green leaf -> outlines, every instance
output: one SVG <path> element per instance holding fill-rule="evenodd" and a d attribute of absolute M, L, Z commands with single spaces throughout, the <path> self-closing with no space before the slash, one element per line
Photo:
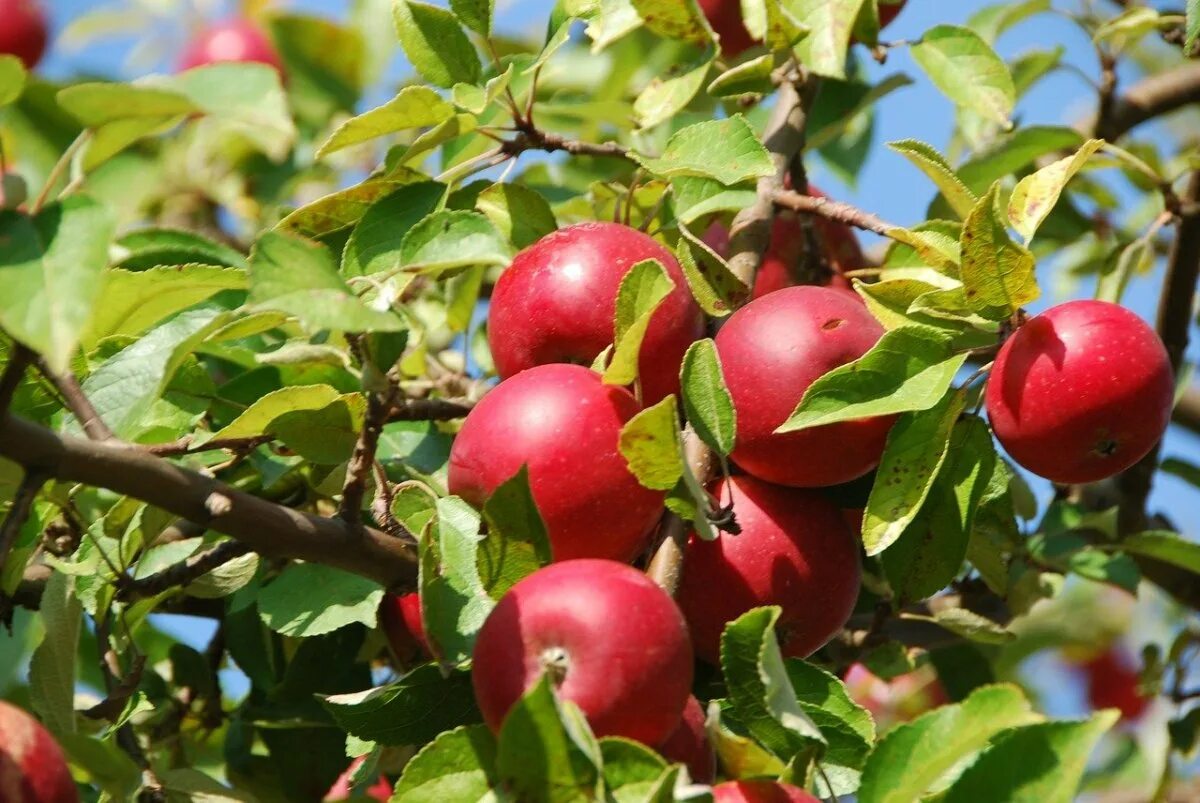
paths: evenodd
<path fill-rule="evenodd" d="M 380 585 L 363 577 L 328 566 L 312 563 L 288 565 L 280 575 L 258 593 L 257 604 L 262 622 L 272 630 L 286 636 L 301 638 L 324 635 L 354 623 L 360 623 L 368 627 L 375 627 L 377 611 L 385 593 Z"/>
<path fill-rule="evenodd" d="M 486 188 L 476 199 L 476 208 L 488 218 L 504 238 L 518 249 L 522 249 L 532 244 L 542 237 L 556 230 L 558 225 L 553 212 L 544 197 L 534 190 L 520 184 L 498 183 Z"/>
<path fill-rule="evenodd" d="M 28 680 L 30 703 L 48 730 L 61 740 L 62 736 L 76 733 L 74 702 L 76 686 L 76 660 L 83 613 L 82 607 L 75 594 L 75 578 L 63 572 L 56 571 L 51 574 L 41 598 L 39 614 L 44 635 L 33 653 L 28 670 Z"/>
<path fill-rule="evenodd" d="M 632 4 L 648 29 L 665 38 L 686 41 L 702 46 L 708 45 L 713 39 L 712 32 L 698 4 L 693 0 L 632 0 Z"/>
<path fill-rule="evenodd" d="M 478 563 L 483 585 L 494 599 L 498 599 L 516 582 L 551 562 L 552 556 L 548 533 L 533 496 L 529 481 L 528 467 L 523 465 L 516 475 L 499 485 L 489 496 L 484 505 L 483 516 L 488 526 L 488 535 L 480 545 Z"/>
<path fill-rule="evenodd" d="M 787 432 L 844 421 L 932 408 L 944 397 L 958 371 L 965 363 L 967 354 L 954 355 L 951 336 L 934 328 L 922 326 L 905 326 L 887 332 L 874 347 L 858 359 L 832 370 L 815 381 L 806 391 L 795 411 L 776 431 Z"/>
<path fill-rule="evenodd" d="M 197 445 L 212 439 L 247 438 L 270 433 L 272 424 L 280 417 L 289 413 L 322 410 L 342 397 L 338 390 L 329 385 L 288 386 L 269 393 L 257 399 L 233 421 L 207 438 L 196 440 Z"/>
<path fill-rule="evenodd" d="M 947 455 L 922 514 L 918 515 L 901 536 L 881 557 L 888 581 L 899 600 L 919 600 L 933 595 L 950 583 L 959 573 L 966 556 L 977 509 L 995 470 L 996 454 L 988 426 L 977 416 L 965 416 L 954 425 Z"/>
<path fill-rule="evenodd" d="M 1078 132 L 1071 128 L 1056 126 L 1029 126 L 1020 128 L 995 142 L 985 150 L 974 155 L 958 168 L 958 176 L 973 193 L 982 193 L 995 181 L 1019 171 L 1044 156 L 1071 148 L 1077 148 L 1085 141 Z"/>
<path fill-rule="evenodd" d="M 868 555 L 874 555 L 884 551 L 898 539 L 920 511 L 927 498 L 948 451 L 951 431 L 966 402 L 965 392 L 957 391 L 947 395 L 939 404 L 929 410 L 903 414 L 891 430 L 867 505 L 863 523 L 863 541 Z"/>
<path fill-rule="evenodd" d="M 188 115 L 201 113 L 201 109 L 181 92 L 166 86 L 159 88 L 142 84 L 96 83 L 79 83 L 61 90 L 57 97 L 59 105 L 92 131 L 81 162 L 82 169 L 88 171 L 143 137 L 161 133 L 175 126 Z"/>
<path fill-rule="evenodd" d="M 464 83 L 456 84 L 451 93 L 456 106 L 475 115 L 482 115 L 511 84 L 516 67 L 516 63 L 510 63 L 504 72 L 489 79 L 483 87 Z"/>
<path fill-rule="evenodd" d="M 617 803 L 629 803 L 646 800 L 648 795 L 654 788 L 667 766 L 663 758 L 647 747 L 635 741 L 619 737 L 607 737 L 599 740 L 605 786 Z"/>
<path fill-rule="evenodd" d="M 961 275 L 967 303 L 985 317 L 994 320 L 1005 320 L 1021 307 L 1037 299 L 1041 293 L 1036 281 L 1034 258 L 1030 251 L 1010 238 L 996 207 L 1000 184 L 996 181 L 965 220 L 961 239 L 962 253 Z"/>
<path fill-rule="evenodd" d="M 1041 719 L 1032 709 L 1022 693 L 1011 684 L 979 687 L 962 703 L 938 708 L 892 730 L 878 744 L 865 765 L 858 800 L 862 803 L 910 803 L 942 788 L 940 782 L 958 765 L 985 747 L 992 738 L 1005 729 L 1037 722 Z M 977 799 L 1004 800 L 1008 799 L 986 794 Z"/>
<path fill-rule="evenodd" d="M 22 62 L 18 57 L 8 54 L 0 54 L 0 107 L 6 106 L 19 99 L 25 88 L 27 73 Z"/>
<path fill-rule="evenodd" d="M 185 266 L 194 264 L 246 268 L 246 258 L 238 250 L 191 231 L 160 227 L 149 227 L 126 233 L 117 238 L 114 249 L 114 266 L 136 272 L 161 266 Z"/>
<path fill-rule="evenodd" d="M 496 767 L 499 775 L 518 799 L 552 803 L 594 799 L 599 799 L 601 751 L 581 712 L 573 703 L 559 700 L 553 691 L 550 679 L 544 676 L 516 702 L 506 716 L 500 732 Z"/>
<path fill-rule="evenodd" d="M 450 8 L 466 26 L 485 38 L 491 34 L 492 17 L 494 10 L 494 0 L 450 0 Z"/>
<path fill-rule="evenodd" d="M 259 556 L 255 553 L 248 553 L 227 562 L 189 583 L 185 588 L 185 593 L 189 596 L 205 599 L 218 599 L 231 595 L 250 583 L 256 575 L 260 564 Z"/>
<path fill-rule="evenodd" d="M 726 681 L 730 702 L 737 719 L 755 740 L 786 764 L 800 751 L 825 746 L 826 740 L 799 703 L 778 645 L 774 629 L 780 615 L 779 607 L 754 608 L 726 626 L 721 638 L 721 665 Z"/>
<path fill-rule="evenodd" d="M 676 245 L 675 252 L 693 296 L 706 314 L 715 317 L 725 317 L 750 296 L 750 289 L 731 271 L 726 263 L 681 223 L 679 227 L 682 236 Z"/>
<path fill-rule="evenodd" d="M 1136 43 L 1147 34 L 1159 28 L 1162 23 L 1162 18 L 1159 12 L 1151 7 L 1135 6 L 1126 9 L 1116 16 L 1106 20 L 1094 30 L 1093 39 L 1097 42 L 1108 42 L 1113 52 L 1117 53 Z"/>
<path fill-rule="evenodd" d="M 288 214 L 277 226 L 277 230 L 288 231 L 315 238 L 332 234 L 354 225 L 360 220 L 372 204 L 406 185 L 429 180 L 424 174 L 402 166 L 384 175 L 368 179 L 358 184 L 322 197 Z"/>
<path fill-rule="evenodd" d="M 733 451 L 736 432 L 736 415 L 731 396 L 726 386 L 718 353 L 712 340 L 707 338 L 693 343 L 685 354 L 681 369 L 681 383 L 684 413 L 700 440 L 722 456 L 728 456 Z"/>
<path fill-rule="evenodd" d="M 401 260 L 406 271 L 435 274 L 466 267 L 481 266 L 489 267 L 507 265 L 511 256 L 507 245 L 491 221 L 484 215 L 473 211 L 453 210 L 442 210 L 429 215 L 411 228 L 404 238 L 401 248 Z"/>
<path fill-rule="evenodd" d="M 651 128 L 672 118 L 689 104 L 703 86 L 716 56 L 715 51 L 709 50 L 697 61 L 684 66 L 681 72 L 666 79 L 656 77 L 645 87 L 635 100 L 633 107 L 639 128 Z"/>
<path fill-rule="evenodd" d="M 863 5 L 864 0 L 794 0 L 790 5 L 797 23 L 811 32 L 795 46 L 795 52 L 800 62 L 817 74 L 835 78 L 846 78 L 845 63 L 852 31 Z"/>
<path fill-rule="evenodd" d="M 1012 0 L 1003 0 L 976 11 L 968 20 L 967 27 L 979 34 L 986 42 L 993 43 L 1005 31 L 1027 18 L 1050 10 L 1051 4 L 1050 0 L 1024 0 L 1024 2 L 1012 2 Z"/>
<path fill-rule="evenodd" d="M 920 257 L 921 263 L 929 266 L 949 275 L 956 275 L 958 271 L 958 264 L 961 258 L 961 247 L 957 239 L 941 228 L 920 228 L 906 229 L 895 227 L 885 232 L 886 236 L 910 248 Z"/>
<path fill-rule="evenodd" d="M 141 771 L 129 756 L 118 746 L 113 738 L 105 739 L 93 738 L 80 733 L 54 734 L 71 763 L 86 771 L 93 782 L 115 800 L 128 800 L 134 798 L 141 781 Z"/>
<path fill-rule="evenodd" d="M 773 175 L 774 168 L 768 153 L 744 118 L 738 113 L 726 119 L 695 123 L 671 135 L 661 156 L 654 158 L 634 153 L 633 157 L 649 171 L 663 177 L 692 176 L 712 178 L 728 186 L 742 181 Z"/>
<path fill-rule="evenodd" d="M 411 63 L 424 79 L 437 86 L 448 89 L 459 83 L 478 83 L 482 70 L 478 55 L 453 13 L 439 7 L 410 0 L 394 0 L 393 9 L 394 21 L 401 44 Z"/>
<path fill-rule="evenodd" d="M 455 671 L 444 677 L 436 665 L 426 663 L 392 683 L 363 691 L 322 697 L 321 702 L 340 728 L 359 738 L 385 745 L 421 745 L 436 739 L 440 733 L 457 727 L 481 722 L 481 716 L 476 706 L 469 673 Z"/>
<path fill-rule="evenodd" d="M 363 9 L 361 13 L 371 14 L 375 31 L 370 32 L 315 14 L 273 12 L 264 16 L 272 39 L 278 49 L 286 70 L 289 100 L 299 119 L 317 128 L 326 125 L 331 118 L 356 111 L 364 86 L 364 79 L 374 67 L 368 63 L 367 40 L 378 38 L 378 30 L 386 31 L 390 45 L 394 40 L 394 31 L 388 31 L 383 20 L 386 14 L 385 2 L 379 2 L 369 11 Z"/>
<path fill-rule="evenodd" d="M 818 727 L 829 744 L 820 761 L 822 770 L 817 779 L 820 784 L 817 792 L 826 796 L 853 794 L 858 789 L 860 771 L 875 740 L 875 725 L 868 711 L 853 700 L 840 680 L 828 672 L 799 659 L 786 659 L 786 669 L 800 707 Z M 832 789 L 824 787 L 827 778 Z"/>
<path fill-rule="evenodd" d="M 1124 551 L 1153 558 L 1187 570 L 1200 576 L 1200 545 L 1185 538 L 1177 533 L 1166 531 L 1145 531 L 1125 538 L 1121 543 L 1121 547 Z"/>
<path fill-rule="evenodd" d="M 679 422 L 675 396 L 671 394 L 656 404 L 641 411 L 623 425 L 619 438 L 619 449 L 630 470 L 644 487 L 664 491 L 672 489 L 682 476 L 683 468 L 678 426 Z"/>
<path fill-rule="evenodd" d="M 652 317 L 660 304 L 672 291 L 674 284 L 664 267 L 655 259 L 648 259 L 635 264 L 623 277 L 619 288 L 614 316 L 614 350 L 609 364 L 604 373 L 605 384 L 628 385 L 637 379 L 640 350 Z"/>
<path fill-rule="evenodd" d="M 93 347 L 104 338 L 118 335 L 136 336 L 163 320 L 206 300 L 217 293 L 228 290 L 245 290 L 249 285 L 245 270 L 208 265 L 191 264 L 179 266 L 167 266 L 138 271 L 110 270 L 104 273 L 102 288 L 95 305 L 93 316 L 81 340 L 85 348 Z"/>
<path fill-rule="evenodd" d="M 739 211 L 755 202 L 757 195 L 755 187 L 751 182 L 732 187 L 727 187 L 714 179 L 701 177 L 677 176 L 671 180 L 672 194 L 672 202 L 676 217 L 686 224 L 690 224 L 701 218 L 716 212 L 731 211 Z"/>
<path fill-rule="evenodd" d="M 347 277 L 383 275 L 390 276 L 401 269 L 401 247 L 405 236 L 415 225 L 438 209 L 445 195 L 446 187 L 436 182 L 424 181 L 407 185 L 371 205 L 358 221 L 343 250 L 341 268 L 342 274 Z"/>
<path fill-rule="evenodd" d="M 479 514 L 458 497 L 447 497 L 436 501 L 437 519 L 434 528 L 420 543 L 420 590 L 427 633 L 440 658 L 447 664 L 456 664 L 468 659 L 473 651 L 475 637 L 495 604 L 483 585 L 477 562 L 480 522 Z"/>
<path fill-rule="evenodd" d="M 717 76 L 708 86 L 706 91 L 714 97 L 727 98 L 734 98 L 749 94 L 767 95 L 774 90 L 772 76 L 775 66 L 773 54 L 766 54 L 734 66 Z"/>
<path fill-rule="evenodd" d="M 358 393 L 340 395 L 325 407 L 314 411 L 299 410 L 286 413 L 276 418 L 271 425 L 271 433 L 276 435 L 287 446 L 308 461 L 324 465 L 337 465 L 349 459 L 351 455 L 364 419 L 366 404 L 364 396 Z"/>
<path fill-rule="evenodd" d="M 1104 144 L 1103 140 L 1089 139 L 1073 155 L 1059 160 L 1022 179 L 1015 187 L 1009 201 L 1008 216 L 1014 229 L 1028 242 L 1056 204 L 1069 181 Z"/>
<path fill-rule="evenodd" d="M 1083 722 L 1047 722 L 1019 727 L 1002 736 L 971 765 L 966 768 L 944 797 L 945 803 L 974 803 L 981 800 L 1003 800 L 1009 803 L 1068 803 L 1075 799 L 1090 754 L 1102 735 L 1114 725 L 1119 717 L 1119 711 L 1108 709 Z"/>
<path fill-rule="evenodd" d="M 153 329 L 144 336 L 111 357 L 85 379 L 82 385 L 85 395 L 92 401 L 97 413 L 120 438 L 131 440 L 143 431 L 147 414 L 156 401 L 160 398 L 178 369 L 195 348 L 227 320 L 228 314 L 213 308 L 199 307 L 182 313 Z M 80 432 L 79 424 L 75 422 L 68 427 L 69 431 Z"/>
<path fill-rule="evenodd" d="M 220 62 L 192 69 L 171 77 L 163 84 L 187 96 L 200 110 L 210 115 L 221 130 L 233 131 L 255 145 L 273 161 L 281 161 L 286 157 L 295 141 L 297 133 L 278 71 L 269 65 L 241 62 Z"/>
<path fill-rule="evenodd" d="M 454 108 L 430 88 L 423 86 L 409 86 L 404 88 L 390 101 L 342 123 L 319 148 L 315 158 L 319 159 L 344 148 L 407 129 L 436 125 L 454 116 Z"/>
<path fill-rule="evenodd" d="M 906 157 L 932 180 L 945 197 L 960 218 L 966 217 L 977 202 L 975 195 L 963 182 L 944 158 L 935 148 L 921 141 L 909 139 L 886 143 L 888 147 Z"/>
<path fill-rule="evenodd" d="M 52 369 L 59 373 L 66 370 L 91 317 L 100 288 L 115 224 L 110 213 L 104 206 L 84 196 L 75 195 L 47 207 L 34 218 L 13 210 L 0 210 L 0 241 L 6 245 L 0 252 L 0 281 L 5 289 L 0 305 L 0 325 L 6 333 L 44 356 Z"/>
<path fill-rule="evenodd" d="M 971 109 L 986 118 L 1002 125 L 1007 125 L 1015 103 L 1015 88 L 1007 65 L 978 34 L 967 28 L 950 25 L 938 25 L 928 30 L 911 49 L 913 58 L 943 94 L 957 106 Z"/>
<path fill-rule="evenodd" d="M 259 238 L 250 257 L 250 302 L 259 309 L 277 310 L 293 315 L 313 330 L 328 329 L 356 332 L 373 330 L 396 331 L 406 328 L 402 319 L 392 312 L 372 308 L 353 294 L 339 275 L 331 253 L 321 244 L 276 231 L 268 231 Z"/>
<path fill-rule="evenodd" d="M 1200 0 L 1187 0 L 1186 15 L 1186 25 L 1184 49 L 1187 52 L 1191 52 L 1200 34 Z"/>
<path fill-rule="evenodd" d="M 486 726 L 476 725 L 456 729 L 443 733 L 425 747 L 405 765 L 404 772 L 394 788 L 392 803 L 445 803 L 449 801 L 484 801 L 499 781 L 494 768 L 497 754 L 496 740 Z"/>
<path fill-rule="evenodd" d="M 965 608 L 948 608 L 938 610 L 933 617 L 909 614 L 901 614 L 901 618 L 932 622 L 965 639 L 983 644 L 1003 644 L 1014 640 L 1016 635 L 1001 625 L 987 618 Z"/>

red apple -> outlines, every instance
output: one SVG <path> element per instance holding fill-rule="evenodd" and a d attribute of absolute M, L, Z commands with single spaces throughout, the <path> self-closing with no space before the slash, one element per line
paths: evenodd
<path fill-rule="evenodd" d="M 599 375 L 581 366 L 553 364 L 530 369 L 500 383 L 470 412 L 452 446 L 449 465 L 449 491 L 480 507 L 491 492 L 527 464 L 532 493 L 548 531 L 554 560 L 588 557 L 630 561 L 639 554 L 663 510 L 664 493 L 644 488 L 630 471 L 618 448 L 621 427 L 642 409 L 632 395 L 623 388 L 603 384 Z"/>
<path fill-rule="evenodd" d="M 421 657 L 427 657 L 432 654 L 425 634 L 419 594 L 414 592 L 402 595 L 387 593 L 381 603 L 379 611 L 379 620 L 393 652 L 397 658 L 406 663 Z"/>
<path fill-rule="evenodd" d="M 279 55 L 266 33 L 254 23 L 244 19 L 232 19 L 209 27 L 200 33 L 188 43 L 178 65 L 181 71 L 220 62 L 256 62 L 269 65 L 282 73 L 283 65 Z"/>
<path fill-rule="evenodd" d="M 45 51 L 48 39 L 48 23 L 44 12 L 37 0 L 0 0 L 0 53 L 15 55 L 22 61 L 27 69 L 33 69 L 40 61 Z"/>
<path fill-rule="evenodd" d="M 865 708 L 876 722 L 877 730 L 882 732 L 896 724 L 908 721 L 927 711 L 947 703 L 949 699 L 932 665 L 926 664 L 913 671 L 886 681 L 876 676 L 862 663 L 853 663 L 846 672 L 843 681 L 852 700 Z"/>
<path fill-rule="evenodd" d="M 756 44 L 742 22 L 741 0 L 698 0 L 700 8 L 719 37 L 722 53 L 727 57 L 736 57 Z"/>
<path fill-rule="evenodd" d="M 800 788 L 779 782 L 764 780 L 727 781 L 712 788 L 714 803 L 821 803 L 818 799 Z"/>
<path fill-rule="evenodd" d="M 335 782 L 326 795 L 324 799 L 327 803 L 350 800 L 352 791 L 350 781 L 352 775 L 366 760 L 365 756 L 357 757 Z M 392 797 L 393 789 L 387 778 L 381 775 L 376 782 L 362 791 L 362 795 L 369 799 L 386 802 Z"/>
<path fill-rule="evenodd" d="M 648 259 L 658 259 L 676 285 L 653 316 L 640 352 L 639 371 L 644 402 L 650 405 L 679 390 L 679 368 L 688 346 L 705 333 L 703 315 L 691 296 L 682 270 L 670 251 L 642 232 L 621 224 L 597 222 L 574 225 L 547 235 L 518 254 L 496 283 L 490 305 L 488 325 L 489 342 L 499 376 L 505 379 L 533 366 L 551 363 L 578 363 L 588 365 L 613 341 L 616 300 L 621 281 L 634 265 Z"/>
<path fill-rule="evenodd" d="M 1138 672 L 1125 655 L 1117 649 L 1110 647 L 1084 663 L 1082 667 L 1087 680 L 1088 701 L 1093 709 L 1115 708 L 1120 711 L 1122 720 L 1133 722 L 1142 717 L 1151 700 L 1138 689 Z"/>
<path fill-rule="evenodd" d="M 807 388 L 826 372 L 860 357 L 878 341 L 884 330 L 861 303 L 836 290 L 810 286 L 785 288 L 753 301 L 729 317 L 714 340 L 738 417 L 734 461 L 752 475 L 771 482 L 798 487 L 830 486 L 857 478 L 878 465 L 893 417 L 860 419 L 783 434 L 774 433 L 791 415 Z"/>
<path fill-rule="evenodd" d="M 78 803 L 79 796 L 62 751 L 48 731 L 32 716 L 16 706 L 0 700 L 0 799 L 5 803 Z"/>
<path fill-rule="evenodd" d="M 1154 331 L 1131 311 L 1104 301 L 1080 300 L 1058 305 L 1029 320 L 1007 340 L 997 356 L 986 390 L 986 406 L 994 433 L 1014 460 L 1034 473 L 1063 485 L 1094 482 L 1119 473 L 1145 456 L 1164 434 L 1173 406 L 1174 383 L 1167 353 Z"/>
<path fill-rule="evenodd" d="M 707 736 L 705 725 L 706 719 L 705 711 L 697 699 L 693 696 L 688 698 L 682 716 L 682 720 L 672 733 L 658 748 L 658 752 L 672 763 L 681 763 L 686 766 L 692 781 L 699 783 L 711 783 L 715 777 L 715 755 Z"/>
<path fill-rule="evenodd" d="M 549 673 L 561 698 L 578 704 L 597 736 L 623 736 L 651 745 L 661 743 L 678 725 L 690 692 L 693 670 L 692 653 L 686 626 L 674 600 L 642 573 L 626 565 L 610 561 L 588 559 L 554 564 L 522 579 L 501 598 L 479 632 L 473 656 L 473 681 L 477 702 L 487 724 L 498 732 L 509 709 L 545 673 Z"/>
<path fill-rule="evenodd" d="M 783 609 L 778 623 L 780 644 L 784 656 L 805 657 L 824 645 L 846 623 L 858 598 L 860 569 L 857 541 L 838 508 L 817 492 L 776 486 L 745 475 L 715 483 L 710 490 L 716 500 L 731 505 L 741 531 L 740 535 L 723 534 L 714 541 L 703 541 L 693 533 L 686 548 L 683 577 L 677 598 L 687 620 L 697 654 L 714 665 L 719 663 L 720 638 L 725 625 L 756 606 L 778 605 Z"/>

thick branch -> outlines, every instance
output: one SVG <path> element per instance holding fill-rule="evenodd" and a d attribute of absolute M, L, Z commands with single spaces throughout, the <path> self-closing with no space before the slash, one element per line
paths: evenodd
<path fill-rule="evenodd" d="M 875 215 L 848 204 L 821 197 L 813 197 L 788 190 L 777 190 L 772 196 L 775 204 L 795 212 L 809 214 L 886 236 L 889 230 L 896 227 Z"/>
<path fill-rule="evenodd" d="M 241 541 L 251 549 L 270 557 L 297 558 L 326 564 L 365 576 L 388 586 L 410 586 L 416 578 L 416 557 L 409 546 L 373 528 L 353 528 L 340 521 L 296 511 L 238 491 L 213 479 L 127 446 L 63 436 L 11 414 L 0 422 L 0 455 L 32 470 L 39 470 L 54 479 L 99 487 L 136 498 Z"/>
<path fill-rule="evenodd" d="M 124 583 L 118 590 L 118 599 L 129 600 L 153 596 L 175 586 L 184 586 L 219 567 L 251 551 L 247 545 L 237 540 L 229 540 L 146 577 Z"/>
<path fill-rule="evenodd" d="M 37 360 L 39 371 L 51 381 L 62 396 L 66 404 L 87 436 L 93 440 L 102 441 L 112 439 L 115 435 L 100 416 L 82 389 L 73 373 L 59 374 L 50 367 L 42 357 Z"/>
<path fill-rule="evenodd" d="M 166 443 L 148 445 L 142 448 L 149 454 L 161 457 L 169 457 L 194 454 L 211 451 L 222 450 L 229 450 L 237 452 L 244 452 L 251 451 L 261 445 L 271 442 L 274 437 L 269 435 L 256 436 L 241 438 L 215 439 L 193 446 L 193 440 L 191 436 L 187 436 L 177 441 Z"/>
<path fill-rule="evenodd" d="M 1194 306 L 1197 281 L 1200 277 L 1200 215 L 1195 202 L 1200 199 L 1200 170 L 1192 174 L 1184 199 L 1184 212 L 1178 223 L 1178 234 L 1173 245 L 1162 287 L 1158 313 L 1157 330 L 1167 350 L 1173 374 L 1178 377 L 1183 363 Z M 1122 533 L 1130 534 L 1145 528 L 1146 502 L 1150 492 L 1159 457 L 1161 442 L 1140 461 L 1117 478 L 1117 485 L 1120 495 L 1119 528 Z"/>
<path fill-rule="evenodd" d="M 1200 101 L 1200 63 L 1192 62 L 1170 70 L 1148 76 L 1133 86 L 1109 107 L 1107 114 L 1096 118 L 1093 127 L 1096 136 L 1111 141 L 1115 141 L 1130 130 L 1143 122 Z"/>

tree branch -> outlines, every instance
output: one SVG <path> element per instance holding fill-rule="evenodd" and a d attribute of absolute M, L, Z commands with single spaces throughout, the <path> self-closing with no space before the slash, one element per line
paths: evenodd
<path fill-rule="evenodd" d="M 1107 114 L 1099 114 L 1088 128 L 1092 129 L 1097 137 L 1113 142 L 1143 122 L 1200 101 L 1200 63 L 1192 62 L 1167 71 L 1151 75 L 1136 83 L 1118 99 L 1108 107 Z"/>
<path fill-rule="evenodd" d="M 114 434 L 100 416 L 86 395 L 73 373 L 59 374 L 52 369 L 43 357 L 37 357 L 38 370 L 51 381 L 62 396 L 67 406 L 80 424 L 86 435 L 93 440 L 102 441 L 113 439 Z"/>
<path fill-rule="evenodd" d="M 1178 222 L 1178 233 L 1173 246 L 1164 278 L 1158 312 L 1157 329 L 1167 351 L 1173 375 L 1178 376 L 1182 366 L 1187 345 L 1194 306 L 1197 281 L 1200 277 L 1200 211 L 1195 208 L 1200 196 L 1200 171 L 1195 171 L 1191 177 L 1184 199 L 1184 211 Z M 1116 483 L 1120 496 L 1118 524 L 1121 533 L 1130 534 L 1144 529 L 1146 521 L 1146 504 L 1152 485 L 1161 447 L 1161 442 L 1135 465 L 1118 476 Z"/>
<path fill-rule="evenodd" d="M 155 573 L 143 578 L 122 583 L 117 591 L 117 598 L 123 600 L 132 600 L 153 596 L 176 586 L 185 586 L 206 574 L 235 559 L 251 552 L 250 546 L 236 540 L 228 540 Z"/>
<path fill-rule="evenodd" d="M 21 483 L 12 502 L 11 506 L 0 527 L 0 574 L 2 574 L 19 533 L 31 513 L 34 501 L 47 480 L 46 474 L 27 468 Z M 11 628 L 11 604 L 4 592 L 0 590 L 0 623 L 6 628 Z"/>
<path fill-rule="evenodd" d="M 237 490 L 214 479 L 121 444 L 89 441 L 62 435 L 11 414 L 0 421 L 0 455 L 31 470 L 38 470 L 55 479 L 103 488 L 136 498 L 240 541 L 256 552 L 271 557 L 295 558 L 318 562 L 368 577 L 390 587 L 411 587 L 416 578 L 416 557 L 410 546 L 373 528 L 352 528 L 344 522 L 296 511 Z"/>
<path fill-rule="evenodd" d="M 514 157 L 527 150 L 539 150 L 549 153 L 563 151 L 573 155 L 620 158 L 627 159 L 631 158 L 627 148 L 615 142 L 599 143 L 591 143 L 568 139 L 560 135 L 540 129 L 529 120 L 517 119 L 516 124 L 519 130 L 518 136 L 501 144 L 499 150 L 508 156 Z"/>
<path fill-rule="evenodd" d="M 23 345 L 16 343 L 0 379 L 0 417 L 6 413 L 21 382 L 27 369 L 32 362 L 35 354 Z"/>
<path fill-rule="evenodd" d="M 652 557 L 646 571 L 647 575 L 672 596 L 677 592 L 682 577 L 686 545 L 689 536 L 690 524 L 668 510 L 663 517 L 661 528 L 662 540 Z M 700 439 L 690 424 L 683 431 L 684 456 L 689 469 L 703 487 L 707 485 L 714 469 L 714 455 Z"/>
<path fill-rule="evenodd" d="M 796 212 L 814 215 L 822 218 L 886 236 L 889 230 L 896 227 L 873 214 L 857 208 L 851 205 L 822 197 L 813 197 L 789 190 L 780 190 L 774 192 L 772 196 L 774 203 L 783 208 Z"/>
<path fill-rule="evenodd" d="M 144 452 L 160 457 L 172 457 L 219 450 L 229 450 L 237 452 L 247 452 L 272 441 L 274 436 L 265 435 L 240 438 L 215 439 L 193 446 L 192 436 L 186 436 L 177 441 L 143 446 Z"/>
<path fill-rule="evenodd" d="M 387 390 L 369 393 L 364 422 L 349 463 L 343 488 L 343 497 L 339 509 L 339 516 L 350 525 L 359 526 L 361 522 L 363 501 L 367 482 L 370 476 L 381 434 L 398 392 L 398 387 L 389 378 Z"/>
<path fill-rule="evenodd" d="M 473 409 L 475 402 L 467 399 L 421 398 L 415 399 L 407 398 L 395 401 L 388 415 L 388 422 L 403 421 L 447 421 L 465 417 Z"/>

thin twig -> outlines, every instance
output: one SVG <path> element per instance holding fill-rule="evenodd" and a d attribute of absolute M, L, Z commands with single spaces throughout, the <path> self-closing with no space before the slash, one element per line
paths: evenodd
<path fill-rule="evenodd" d="M 396 399 L 388 414 L 388 422 L 405 421 L 447 421 L 465 417 L 473 408 L 474 402 L 467 399 L 453 399 L 433 398 L 407 399 Z"/>
<path fill-rule="evenodd" d="M 362 509 L 367 483 L 374 463 L 380 437 L 399 392 L 397 384 L 389 378 L 387 390 L 368 393 L 367 407 L 363 425 L 348 465 L 339 508 L 339 516 L 350 525 L 356 526 L 361 524 Z"/>
<path fill-rule="evenodd" d="M 119 599 L 128 601 L 153 596 L 174 587 L 183 587 L 210 572 L 252 551 L 247 545 L 235 540 L 226 540 L 215 546 L 141 579 L 127 579 L 121 583 L 117 593 Z"/>
<path fill-rule="evenodd" d="M 795 212 L 815 215 L 822 218 L 886 236 L 889 231 L 897 227 L 870 213 L 848 204 L 822 197 L 813 197 L 788 190 L 779 190 L 774 192 L 772 197 L 775 204 Z"/>
<path fill-rule="evenodd" d="M 0 378 L 0 418 L 4 415 L 8 410 L 27 369 L 34 359 L 35 355 L 31 350 L 16 342 L 3 374 Z"/>
<path fill-rule="evenodd" d="M 274 438 L 269 434 L 239 438 L 215 439 L 193 446 L 191 435 L 172 442 L 142 446 L 143 450 L 150 454 L 161 457 L 169 457 L 194 454 L 219 450 L 228 450 L 236 452 L 247 452 L 252 451 L 262 445 L 272 442 Z"/>
<path fill-rule="evenodd" d="M 115 435 L 100 416 L 91 402 L 87 397 L 73 373 L 60 374 L 52 369 L 44 358 L 37 357 L 37 365 L 39 370 L 56 388 L 88 437 L 93 440 L 102 441 L 113 439 Z"/>
<path fill-rule="evenodd" d="M 29 208 L 31 216 L 38 214 L 46 203 L 52 190 L 61 178 L 64 172 L 69 166 L 76 153 L 92 138 L 92 129 L 84 129 L 68 147 L 60 157 L 51 170 L 41 190 Z"/>

